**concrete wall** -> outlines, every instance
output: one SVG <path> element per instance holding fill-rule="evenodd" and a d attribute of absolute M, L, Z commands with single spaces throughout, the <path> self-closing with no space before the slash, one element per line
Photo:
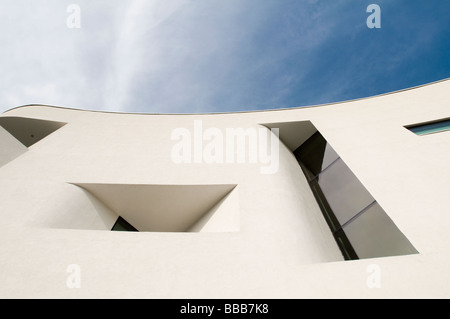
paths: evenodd
<path fill-rule="evenodd" d="M 448 282 L 450 203 L 448 195 L 450 176 L 448 167 L 450 132 L 419 137 L 406 129 L 405 125 L 448 117 L 450 108 L 450 80 L 427 86 L 372 98 L 317 107 L 246 113 L 190 115 L 149 115 L 90 112 L 34 105 L 13 109 L 2 116 L 16 116 L 68 123 L 30 148 L 27 152 L 0 168 L 0 218 L 2 226 L 0 252 L 0 297 L 45 297 L 243 298 L 392 297 L 450 297 Z M 279 169 L 276 174 L 261 174 L 259 163 L 209 164 L 201 163 L 175 164 L 170 156 L 174 145 L 171 134 L 175 128 L 194 129 L 194 120 L 201 120 L 204 128 L 213 127 L 225 132 L 227 128 L 261 129 L 261 124 L 310 121 L 318 129 L 420 253 L 416 255 L 348 261 L 344 261 L 301 170 L 289 148 L 282 144 L 279 150 Z M 228 232 L 212 232 L 200 222 L 193 228 L 198 232 L 146 232 L 132 233 L 108 231 L 118 215 L 98 198 L 74 185 L 88 183 L 134 185 L 236 185 L 224 210 L 239 211 L 239 228 Z M 65 282 L 71 276 L 66 267 L 77 264 L 81 272 L 81 288 L 70 289 Z M 378 268 L 381 288 L 372 288 L 367 283 L 374 263 Z"/>
<path fill-rule="evenodd" d="M 27 147 L 25 146 L 11 135 L 10 133 L 0 126 L 0 167 L 6 164 L 27 151 Z"/>

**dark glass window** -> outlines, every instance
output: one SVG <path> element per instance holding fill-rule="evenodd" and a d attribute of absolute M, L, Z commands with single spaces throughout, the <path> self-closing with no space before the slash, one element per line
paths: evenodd
<path fill-rule="evenodd" d="M 319 186 L 325 195 L 327 201 L 332 208 L 335 215 L 341 225 L 344 224 L 375 200 L 373 198 L 370 194 L 357 178 L 342 160 L 343 159 L 338 159 L 335 163 L 317 177 L 317 181 Z"/>
<path fill-rule="evenodd" d="M 407 239 L 383 210 L 378 203 L 374 203 L 359 217 L 354 219 L 353 221 L 343 226 L 343 230 L 349 240 L 352 244 L 355 251 L 360 258 L 369 258 L 413 254 L 417 252 Z"/>
<path fill-rule="evenodd" d="M 139 231 L 129 223 L 126 220 L 119 216 L 119 217 L 114 225 L 111 230 L 114 231 Z"/>
<path fill-rule="evenodd" d="M 349 168 L 318 131 L 309 139 L 293 152 L 305 174 L 316 199 L 343 255 L 346 260 L 418 253 L 415 249 Z"/>
<path fill-rule="evenodd" d="M 307 174 L 310 180 L 311 179 L 316 176 L 325 169 L 337 159 L 339 158 L 335 151 L 329 145 L 319 132 L 316 132 L 315 134 L 294 152 L 294 154 L 299 162 L 303 165 L 303 168 Z"/>
<path fill-rule="evenodd" d="M 418 135 L 423 135 L 440 132 L 450 130 L 450 119 L 446 119 L 446 120 L 437 121 L 420 124 L 409 126 L 405 128 L 407 128 L 411 131 Z"/>

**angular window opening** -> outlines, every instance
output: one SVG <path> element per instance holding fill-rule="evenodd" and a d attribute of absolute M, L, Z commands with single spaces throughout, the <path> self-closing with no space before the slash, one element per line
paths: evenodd
<path fill-rule="evenodd" d="M 444 119 L 446 120 L 441 120 L 429 122 L 418 124 L 408 126 L 404 126 L 417 135 L 426 135 L 450 130 L 450 119 Z"/>
<path fill-rule="evenodd" d="M 63 126 L 67 123 L 18 117 L 0 117 L 0 167 L 12 161 L 29 150 L 28 148 L 46 137 Z"/>
<path fill-rule="evenodd" d="M 345 259 L 350 260 L 412 254 L 418 253 L 417 251 L 358 179 L 318 131 L 307 140 L 293 152 L 305 175 L 327 222 Z"/>
<path fill-rule="evenodd" d="M 67 123 L 52 121 L 28 118 L 18 117 L 0 117 L 0 125 L 13 136 L 25 146 L 28 148 L 29 147 L 40 141 L 57 130 L 62 127 Z"/>
<path fill-rule="evenodd" d="M 107 229 L 116 230 L 135 230 L 141 232 L 234 232 L 239 230 L 239 203 L 235 184 L 201 185 L 167 185 L 103 184 L 77 183 L 83 190 L 109 211 L 114 218 L 108 218 Z"/>
<path fill-rule="evenodd" d="M 132 231 L 137 232 L 138 230 L 129 223 L 123 218 L 120 215 L 119 217 L 115 223 L 111 230 L 114 231 Z"/>

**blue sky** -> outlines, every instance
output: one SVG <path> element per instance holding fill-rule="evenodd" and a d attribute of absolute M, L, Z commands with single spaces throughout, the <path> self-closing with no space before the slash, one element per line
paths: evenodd
<path fill-rule="evenodd" d="M 0 113 L 15 106 L 35 103 L 94 110 L 149 113 L 188 113 L 245 111 L 308 106 L 367 97 L 411 87 L 450 77 L 450 0 L 370 0 L 220 0 L 139 0 L 131 1 L 109 0 L 2 0 L 0 7 L 0 68 Z M 377 3 L 381 9 L 381 29 L 369 29 L 366 24 L 367 16 L 366 7 Z M 74 3 L 80 7 L 81 27 L 72 29 L 67 26 L 67 7 Z"/>

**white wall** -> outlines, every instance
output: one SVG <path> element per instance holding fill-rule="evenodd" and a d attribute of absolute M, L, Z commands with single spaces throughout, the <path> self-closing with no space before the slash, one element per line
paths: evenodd
<path fill-rule="evenodd" d="M 22 154 L 27 151 L 27 147 L 26 147 L 16 139 L 7 131 L 2 127 L 0 125 L 0 167 L 6 164 Z"/>
<path fill-rule="evenodd" d="M 450 80 L 394 94 L 327 106 L 287 110 L 247 113 L 199 115 L 142 115 L 90 112 L 38 106 L 18 108 L 4 114 L 64 122 L 68 124 L 33 146 L 24 154 L 0 169 L 0 215 L 3 225 L 0 249 L 0 297 L 71 297 L 224 298 L 293 297 L 449 297 L 448 261 L 450 216 L 448 195 L 450 175 L 448 167 L 450 132 L 418 137 L 402 126 L 450 116 Z M 321 132 L 420 253 L 416 255 L 344 262 L 335 242 L 296 160 L 286 146 L 280 145 L 280 170 L 274 175 L 261 175 L 258 164 L 174 164 L 169 156 L 174 143 L 170 138 L 172 130 L 181 127 L 192 128 L 196 119 L 202 119 L 204 127 L 231 128 L 260 128 L 259 124 L 310 120 Z M 234 184 L 239 208 L 239 231 L 228 232 L 172 233 L 127 233 L 106 231 L 116 216 L 104 208 L 103 218 L 89 213 L 92 207 L 81 192 L 68 183 L 96 183 L 157 185 Z M 75 263 L 81 268 L 81 289 L 68 289 L 66 267 Z M 367 284 L 371 263 L 380 268 L 381 288 L 371 289 Z"/>

